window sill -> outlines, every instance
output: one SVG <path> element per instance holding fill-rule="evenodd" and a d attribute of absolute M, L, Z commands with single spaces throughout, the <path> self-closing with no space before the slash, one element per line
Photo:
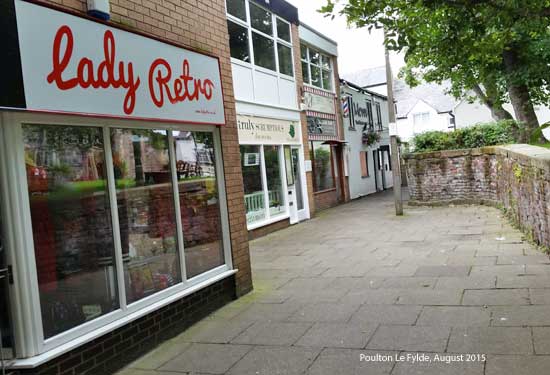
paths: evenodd
<path fill-rule="evenodd" d="M 335 188 L 329 188 L 331 189 L 327 189 L 319 191 L 314 192 L 314 195 L 324 194 L 325 193 L 332 192 L 338 190 Z"/>
<path fill-rule="evenodd" d="M 49 361 L 100 337 L 157 310 L 192 294 L 221 280 L 222 280 L 235 274 L 239 271 L 235 269 L 233 270 L 228 270 L 179 292 L 173 294 L 168 297 L 135 312 L 114 321 L 106 325 L 79 337 L 67 343 L 39 355 L 30 358 L 22 359 L 16 359 L 6 362 L 7 368 L 12 370 L 29 369 L 35 368 Z"/>
<path fill-rule="evenodd" d="M 271 218 L 267 220 L 263 220 L 258 222 L 247 225 L 247 230 L 250 231 L 268 225 L 281 221 L 285 220 L 290 218 L 290 214 L 286 213 Z"/>

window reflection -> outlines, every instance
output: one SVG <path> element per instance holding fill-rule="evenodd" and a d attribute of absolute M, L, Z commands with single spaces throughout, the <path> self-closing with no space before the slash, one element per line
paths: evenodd
<path fill-rule="evenodd" d="M 103 137 L 101 128 L 41 125 L 23 125 L 26 169 L 42 316 L 45 339 L 119 308 L 114 256 L 113 236 L 106 178 Z"/>
<path fill-rule="evenodd" d="M 167 133 L 163 130 L 111 129 L 111 140 L 113 166 L 117 189 L 117 199 L 127 299 L 128 303 L 134 302 L 180 282 L 181 276 L 176 234 L 176 220 Z"/>
<path fill-rule="evenodd" d="M 250 16 L 251 26 L 255 29 L 264 33 L 268 35 L 273 35 L 272 18 L 271 13 L 252 3 L 248 3 L 250 4 Z"/>
<path fill-rule="evenodd" d="M 264 152 L 266 173 L 268 189 L 269 205 L 270 214 L 272 217 L 285 212 L 284 196 L 282 186 L 281 171 L 279 153 L 279 146 L 264 146 Z"/>
<path fill-rule="evenodd" d="M 240 146 L 241 158 L 241 162 L 243 177 L 247 223 L 249 224 L 266 219 L 265 204 L 265 197 L 262 184 L 261 167 L 261 159 L 260 146 L 246 145 Z"/>
<path fill-rule="evenodd" d="M 173 132 L 175 147 L 177 174 L 184 242 L 187 277 L 190 278 L 224 264 L 220 207 L 218 195 L 213 134 L 206 132 L 177 132 Z"/>

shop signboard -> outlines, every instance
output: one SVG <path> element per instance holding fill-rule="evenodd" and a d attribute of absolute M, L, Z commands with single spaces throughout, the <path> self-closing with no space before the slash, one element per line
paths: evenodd
<path fill-rule="evenodd" d="M 334 94 L 325 95 L 320 95 L 310 91 L 304 91 L 304 99 L 305 109 L 309 111 L 314 111 L 323 113 L 334 114 L 336 113 Z"/>
<path fill-rule="evenodd" d="M 24 107 L 31 110 L 78 113 L 116 117 L 153 119 L 193 123 L 224 124 L 225 120 L 221 79 L 218 59 L 101 23 L 21 0 L 15 0 L 19 55 L 24 91 Z M 10 53 L 11 58 L 17 54 Z M 2 93 L 1 98 L 7 97 Z"/>
<path fill-rule="evenodd" d="M 300 125 L 298 121 L 284 120 L 252 116 L 237 115 L 237 120 L 239 140 L 239 144 L 301 144 Z"/>
<path fill-rule="evenodd" d="M 337 136 L 336 123 L 335 119 L 317 117 L 315 116 L 307 116 L 308 132 L 311 135 L 319 135 L 330 136 L 332 137 Z"/>

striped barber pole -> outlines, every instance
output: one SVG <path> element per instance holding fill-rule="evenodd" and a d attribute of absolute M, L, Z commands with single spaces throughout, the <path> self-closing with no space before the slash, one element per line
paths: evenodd
<path fill-rule="evenodd" d="M 349 97 L 344 97 L 341 99 L 342 103 L 342 111 L 344 119 L 349 117 Z"/>

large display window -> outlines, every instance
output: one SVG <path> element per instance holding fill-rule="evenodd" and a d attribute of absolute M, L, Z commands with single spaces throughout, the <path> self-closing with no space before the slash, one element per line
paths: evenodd
<path fill-rule="evenodd" d="M 245 203 L 248 228 L 267 223 L 266 222 L 288 216 L 288 208 L 284 186 L 286 182 L 283 178 L 286 174 L 283 160 L 282 147 L 273 145 L 240 145 L 241 157 L 241 163 L 243 174 L 243 180 L 245 195 Z"/>
<path fill-rule="evenodd" d="M 223 177 L 219 131 L 213 126 L 162 125 L 143 122 L 91 119 L 40 114 L 4 114 L 0 129 L 5 137 L 0 162 L 10 164 L 10 170 L 0 176 L 11 188 L 4 191 L 13 197 L 13 209 L 20 218 L 13 219 L 22 226 L 10 235 L 11 241 L 20 242 L 17 287 L 17 299 L 31 312 L 30 319 L 16 323 L 30 327 L 19 354 L 31 356 L 53 349 L 63 344 L 113 329 L 120 323 L 181 297 L 212 281 L 232 273 L 229 231 Z M 17 177 L 7 181 L 8 172 Z"/>

